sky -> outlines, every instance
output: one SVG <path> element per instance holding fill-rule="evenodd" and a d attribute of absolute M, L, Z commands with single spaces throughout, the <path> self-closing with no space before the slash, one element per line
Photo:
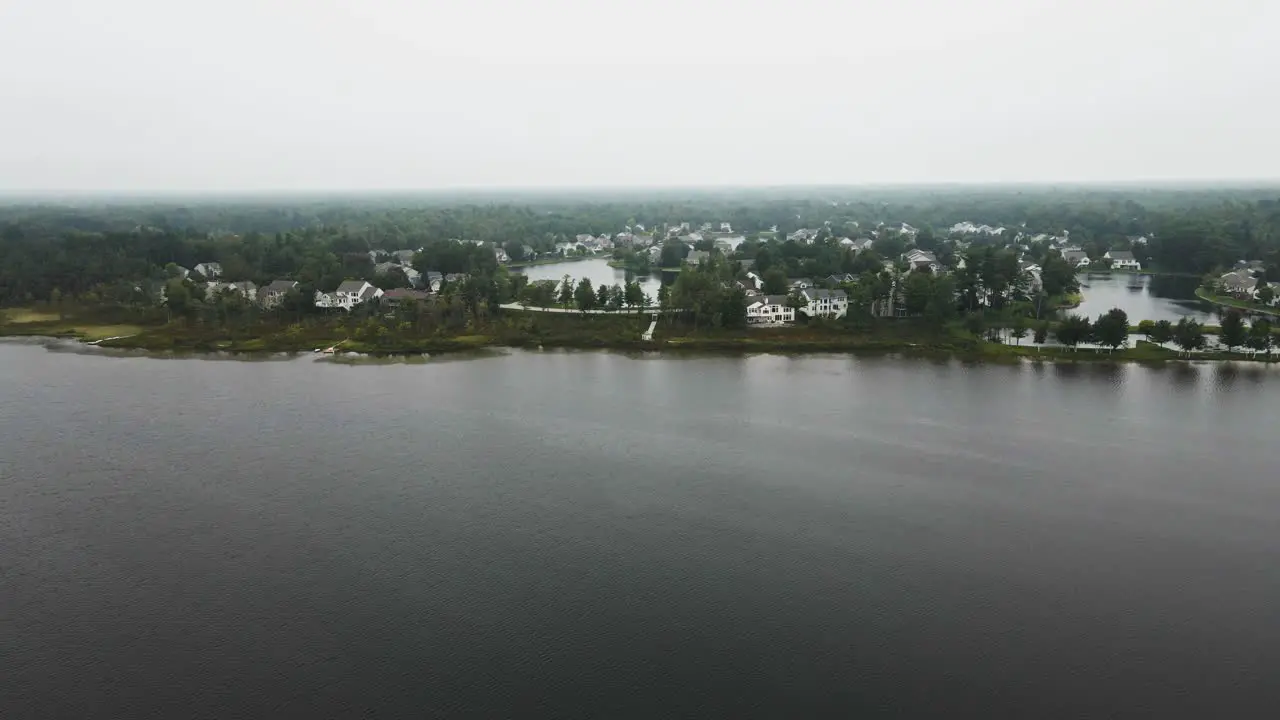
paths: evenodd
<path fill-rule="evenodd" d="M 20 0 L 0 3 L 0 191 L 208 192 L 551 187 L 613 187 L 1275 179 L 1280 177 L 1280 3 L 1271 0 L 257 0 Z"/>

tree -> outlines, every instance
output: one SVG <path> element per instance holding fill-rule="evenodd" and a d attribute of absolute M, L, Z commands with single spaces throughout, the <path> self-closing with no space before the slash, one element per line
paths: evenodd
<path fill-rule="evenodd" d="M 510 260 L 514 262 L 521 262 L 529 258 L 525 258 L 524 243 L 518 240 L 508 240 L 503 246 Z"/>
<path fill-rule="evenodd" d="M 733 328 L 745 326 L 746 320 L 747 299 L 744 290 L 739 287 L 731 287 L 722 293 L 720 313 L 722 326 Z"/>
<path fill-rule="evenodd" d="M 1033 342 L 1038 345 L 1042 345 L 1047 341 L 1048 337 L 1049 325 L 1045 320 L 1036 324 L 1033 338 Z"/>
<path fill-rule="evenodd" d="M 788 278 L 786 272 L 782 268 L 774 267 L 765 272 L 762 278 L 762 292 L 767 295 L 779 295 L 788 293 Z"/>
<path fill-rule="evenodd" d="M 607 309 L 610 303 L 611 293 L 609 286 L 601 282 L 597 289 L 595 307 L 602 309 Z"/>
<path fill-rule="evenodd" d="M 1256 297 L 1259 302 L 1269 305 L 1276 296 L 1275 290 L 1272 288 L 1270 284 L 1264 284 L 1258 289 Z"/>
<path fill-rule="evenodd" d="M 1017 341 L 1016 344 L 1020 345 L 1021 339 L 1025 338 L 1028 333 L 1027 322 L 1025 317 L 1021 315 L 1016 315 L 1013 319 L 1013 323 L 1009 333 Z"/>
<path fill-rule="evenodd" d="M 638 281 L 628 281 L 624 288 L 624 302 L 629 307 L 636 307 L 645 305 L 643 288 Z"/>
<path fill-rule="evenodd" d="M 65 315 L 63 305 L 63 296 L 62 291 L 55 287 L 50 294 L 50 302 L 56 309 L 59 320 L 65 319 Z"/>
<path fill-rule="evenodd" d="M 1144 335 L 1148 341 L 1151 341 L 1156 324 L 1153 320 L 1143 320 L 1138 323 L 1138 332 Z"/>
<path fill-rule="evenodd" d="M 903 284 L 903 303 L 908 315 L 919 315 L 923 314 L 930 301 L 932 294 L 933 275 L 920 272 L 912 272 L 907 275 Z"/>
<path fill-rule="evenodd" d="M 1160 320 L 1155 323 L 1149 336 L 1150 339 L 1163 347 L 1167 343 L 1174 339 L 1174 328 L 1172 323 L 1167 320 Z"/>
<path fill-rule="evenodd" d="M 660 266 L 667 268 L 678 267 L 687 255 L 689 251 L 688 246 L 681 242 L 673 240 L 669 240 L 663 244 L 660 257 Z"/>
<path fill-rule="evenodd" d="M 1054 334 L 1058 341 L 1064 345 L 1073 349 L 1079 344 L 1088 340 L 1093 330 L 1091 323 L 1087 318 L 1075 314 L 1069 315 L 1060 322 Z"/>
<path fill-rule="evenodd" d="M 1253 322 L 1250 327 L 1247 341 L 1246 342 L 1248 347 L 1256 352 L 1265 352 L 1269 360 L 1271 348 L 1275 345 L 1274 340 L 1271 323 L 1265 319 L 1258 319 Z"/>
<path fill-rule="evenodd" d="M 589 278 L 584 277 L 579 282 L 573 294 L 574 299 L 579 309 L 585 312 L 593 308 L 596 302 L 596 294 Z"/>
<path fill-rule="evenodd" d="M 790 308 L 796 311 L 798 317 L 799 311 L 807 307 L 809 303 L 808 299 L 798 290 L 796 290 L 787 295 L 786 307 Z M 744 311 L 745 313 L 745 304 Z"/>
<path fill-rule="evenodd" d="M 967 331 L 980 338 L 986 326 L 985 318 L 981 312 L 969 312 L 964 319 L 964 326 Z"/>
<path fill-rule="evenodd" d="M 931 277 L 929 301 L 926 305 L 924 312 L 926 318 L 935 324 L 941 326 L 951 319 L 956 313 L 955 290 L 955 281 L 948 275 Z"/>
<path fill-rule="evenodd" d="M 1242 314 L 1237 310 L 1232 309 L 1223 318 L 1219 335 L 1219 341 L 1230 353 L 1234 348 L 1245 344 L 1248 338 L 1248 330 L 1244 324 Z"/>
<path fill-rule="evenodd" d="M 1202 325 L 1189 317 L 1183 317 L 1174 328 L 1173 335 L 1174 342 L 1185 352 L 1189 355 L 1192 351 L 1202 348 L 1206 344 Z"/>
<path fill-rule="evenodd" d="M 1097 318 L 1093 326 L 1093 333 L 1099 344 L 1109 347 L 1112 351 L 1127 343 L 1129 325 L 1127 315 L 1122 309 L 1114 308 Z"/>
<path fill-rule="evenodd" d="M 559 287 L 558 298 L 559 303 L 563 306 L 568 307 L 575 297 L 573 284 L 570 276 L 567 274 L 563 276 L 562 281 Z"/>

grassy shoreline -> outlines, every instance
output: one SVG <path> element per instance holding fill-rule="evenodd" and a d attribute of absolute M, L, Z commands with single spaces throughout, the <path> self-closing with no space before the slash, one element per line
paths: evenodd
<path fill-rule="evenodd" d="M 1228 297 L 1210 294 L 1202 288 L 1197 288 L 1195 294 L 1197 298 L 1218 306 L 1232 308 L 1265 315 L 1280 317 L 1280 309 L 1246 301 L 1242 301 Z"/>
<path fill-rule="evenodd" d="M 0 336 L 57 338 L 100 343 L 101 347 L 166 355 L 203 354 L 258 356 L 273 354 L 311 354 L 318 349 L 337 346 L 337 354 L 353 353 L 374 358 L 461 354 L 489 349 L 589 349 L 634 352 L 803 355 L 817 353 L 837 353 L 959 359 L 990 362 L 1151 362 L 1217 360 L 1278 363 L 1280 354 L 1260 358 L 1249 353 L 1200 353 L 1189 357 L 1141 339 L 1133 347 L 1113 352 L 1035 346 L 1031 343 L 1008 345 L 980 340 L 956 328 L 939 328 L 901 321 L 879 322 L 860 330 L 841 325 L 804 326 L 734 330 L 695 330 L 675 324 L 660 323 L 654 340 L 641 339 L 650 322 L 648 316 L 559 316 L 534 320 L 516 315 L 486 328 L 423 337 L 381 336 L 375 341 L 358 337 L 339 323 L 233 329 L 184 324 L 142 325 L 99 324 L 28 314 L 15 323 L 0 315 Z"/>

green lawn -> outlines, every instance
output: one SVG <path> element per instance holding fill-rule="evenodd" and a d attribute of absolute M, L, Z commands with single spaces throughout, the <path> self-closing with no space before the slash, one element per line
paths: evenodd
<path fill-rule="evenodd" d="M 1197 288 L 1195 293 L 1198 298 L 1217 305 L 1241 309 L 1268 315 L 1280 316 L 1280 309 L 1249 301 L 1243 301 L 1229 297 L 1211 294 L 1202 288 Z"/>

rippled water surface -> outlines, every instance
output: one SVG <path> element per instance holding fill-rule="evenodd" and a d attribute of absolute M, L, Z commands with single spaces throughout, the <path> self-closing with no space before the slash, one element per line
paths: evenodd
<path fill-rule="evenodd" d="M 1280 445 L 1275 442 L 1280 373 L 1253 366 L 988 366 L 838 357 L 638 358 L 602 353 L 521 353 L 462 362 L 348 367 L 311 361 L 251 363 L 92 357 L 0 343 L 0 716 L 7 717 L 1041 717 L 1266 717 L 1280 702 L 1280 522 Z"/>

